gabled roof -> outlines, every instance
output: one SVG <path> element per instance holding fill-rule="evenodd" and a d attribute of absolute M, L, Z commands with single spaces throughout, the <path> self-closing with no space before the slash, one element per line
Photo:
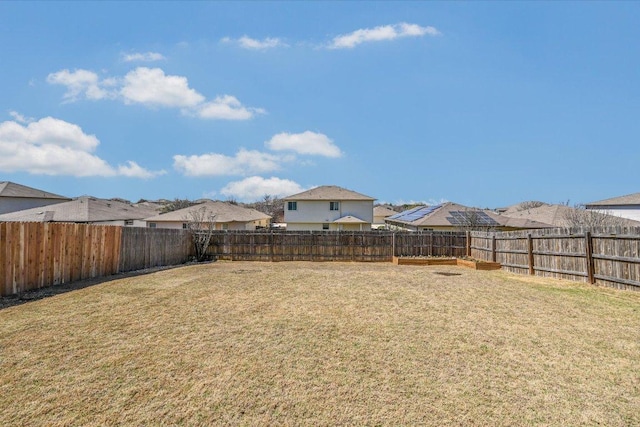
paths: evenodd
<path fill-rule="evenodd" d="M 556 204 L 547 204 L 533 208 L 517 210 L 509 210 L 500 215 L 503 217 L 526 219 L 546 223 L 558 227 L 568 227 L 572 225 L 567 219 L 575 215 L 576 208 L 568 206 Z M 613 217 L 614 220 L 624 226 L 640 226 L 640 222 L 625 218 Z M 601 215 L 602 217 L 609 216 L 603 213 L 592 212 L 591 215 Z"/>
<path fill-rule="evenodd" d="M 368 224 L 367 222 L 361 219 L 351 215 L 348 215 L 337 219 L 333 221 L 333 223 L 342 224 Z"/>
<path fill-rule="evenodd" d="M 209 218 L 213 216 L 214 221 L 219 223 L 234 222 L 247 222 L 270 219 L 270 216 L 254 209 L 245 208 L 234 204 L 220 201 L 209 201 L 174 211 L 146 218 L 146 222 L 183 222 L 192 219 L 194 214 L 200 215 L 204 215 L 204 218 Z"/>
<path fill-rule="evenodd" d="M 631 205 L 635 205 L 640 206 L 640 193 L 631 194 L 612 198 L 611 198 L 589 203 L 584 205 L 588 207 L 597 206 L 612 206 Z"/>
<path fill-rule="evenodd" d="M 386 222 L 408 225 L 414 227 L 463 227 L 471 225 L 481 227 L 538 228 L 548 228 L 552 225 L 526 219 L 511 218 L 499 215 L 491 211 L 468 207 L 450 202 L 431 206 L 419 206 L 385 218 Z"/>
<path fill-rule="evenodd" d="M 0 215 L 0 221 L 22 221 L 51 222 L 97 222 L 142 219 L 157 212 L 155 208 L 134 205 L 112 200 L 100 199 L 88 196 L 84 196 L 70 201 Z"/>
<path fill-rule="evenodd" d="M 338 186 L 320 186 L 309 190 L 283 198 L 286 200 L 308 200 L 310 201 L 315 200 L 324 201 L 322 200 L 330 201 L 353 200 L 373 201 L 376 199 Z"/>
<path fill-rule="evenodd" d="M 399 213 L 385 206 L 375 206 L 373 210 L 373 215 L 376 216 L 382 216 L 387 217 Z"/>
<path fill-rule="evenodd" d="M 25 198 L 51 199 L 70 200 L 69 198 L 30 187 L 7 181 L 2 181 L 0 184 L 0 197 Z"/>

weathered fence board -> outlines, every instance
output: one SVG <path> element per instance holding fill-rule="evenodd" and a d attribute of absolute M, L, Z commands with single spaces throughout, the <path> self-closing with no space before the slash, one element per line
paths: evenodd
<path fill-rule="evenodd" d="M 371 231 L 339 232 L 316 232 L 218 231 L 213 234 L 208 254 L 218 259 L 265 261 L 327 261 L 390 262 L 394 256 L 464 256 L 466 252 L 466 234 L 462 232 L 450 232 L 400 233 Z"/>
<path fill-rule="evenodd" d="M 186 262 L 193 253 L 192 241 L 189 232 L 182 230 L 167 230 L 99 225 L 64 223 L 29 223 L 7 222 L 0 224 L 0 296 L 19 294 L 25 291 L 69 283 L 75 281 L 157 266 L 173 265 Z"/>
<path fill-rule="evenodd" d="M 134 227 L 123 227 L 121 234 L 114 239 L 120 248 L 118 272 L 126 272 L 160 266 L 175 265 L 187 262 L 193 254 L 193 245 L 190 233 L 184 230 L 157 229 Z"/>
<path fill-rule="evenodd" d="M 599 284 L 622 289 L 640 290 L 640 229 L 634 228 L 614 227 L 616 228 L 532 230 L 509 232 L 471 232 L 471 253 L 474 258 L 489 260 L 493 257 L 502 263 L 503 269 L 516 273 L 561 278 Z M 495 247 L 489 242 L 496 242 Z"/>

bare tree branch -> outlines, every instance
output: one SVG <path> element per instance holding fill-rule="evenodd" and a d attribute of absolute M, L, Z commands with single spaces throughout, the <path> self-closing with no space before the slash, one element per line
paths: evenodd
<path fill-rule="evenodd" d="M 605 212 L 587 209 L 586 209 L 584 205 L 578 204 L 571 209 L 567 209 L 564 215 L 564 219 L 566 222 L 568 227 L 587 227 L 591 228 L 596 227 L 609 227 L 624 226 L 624 219 Z"/>
<path fill-rule="evenodd" d="M 215 229 L 215 214 L 211 214 L 207 212 L 206 207 L 191 210 L 187 218 L 185 218 L 187 227 L 191 232 L 196 254 L 196 260 L 199 262 L 206 260 L 207 256 L 207 250 L 210 244 L 213 233 Z"/>

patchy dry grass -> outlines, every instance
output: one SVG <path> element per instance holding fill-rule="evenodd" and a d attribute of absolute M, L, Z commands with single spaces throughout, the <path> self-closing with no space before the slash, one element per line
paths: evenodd
<path fill-rule="evenodd" d="M 305 425 L 640 425 L 640 293 L 609 290 L 576 283 L 446 267 L 395 266 L 390 264 L 217 262 L 118 280 L 0 311 L 0 425 L 154 425 L 158 424 Z"/>

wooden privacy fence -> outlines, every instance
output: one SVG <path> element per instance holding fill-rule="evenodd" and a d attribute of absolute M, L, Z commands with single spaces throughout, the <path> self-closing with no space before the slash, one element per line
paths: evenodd
<path fill-rule="evenodd" d="M 122 240 L 120 252 L 119 272 L 128 272 L 152 267 L 176 265 L 187 262 L 194 253 L 194 247 L 190 232 L 186 230 L 156 229 L 136 227 L 123 227 L 122 232 Z"/>
<path fill-rule="evenodd" d="M 300 231 L 220 231 L 214 233 L 207 253 L 217 259 L 257 261 L 368 261 L 390 262 L 393 256 L 464 256 L 466 252 L 466 234 L 462 232 L 424 232 L 420 233 L 402 232 L 354 231 L 355 232 L 333 231 L 304 232 Z"/>
<path fill-rule="evenodd" d="M 118 273 L 158 266 L 179 264 L 186 262 L 193 251 L 190 234 L 182 230 L 162 230 L 142 228 L 66 223 L 31 223 L 8 222 L 0 224 L 0 296 L 19 294 L 25 291 L 63 284 L 85 279 L 112 275 Z"/>
<path fill-rule="evenodd" d="M 516 273 L 569 279 L 623 289 L 640 290 L 640 228 L 614 227 L 613 228 L 532 230 L 511 232 L 471 232 L 470 253 L 475 258 L 500 262 L 503 269 Z"/>

